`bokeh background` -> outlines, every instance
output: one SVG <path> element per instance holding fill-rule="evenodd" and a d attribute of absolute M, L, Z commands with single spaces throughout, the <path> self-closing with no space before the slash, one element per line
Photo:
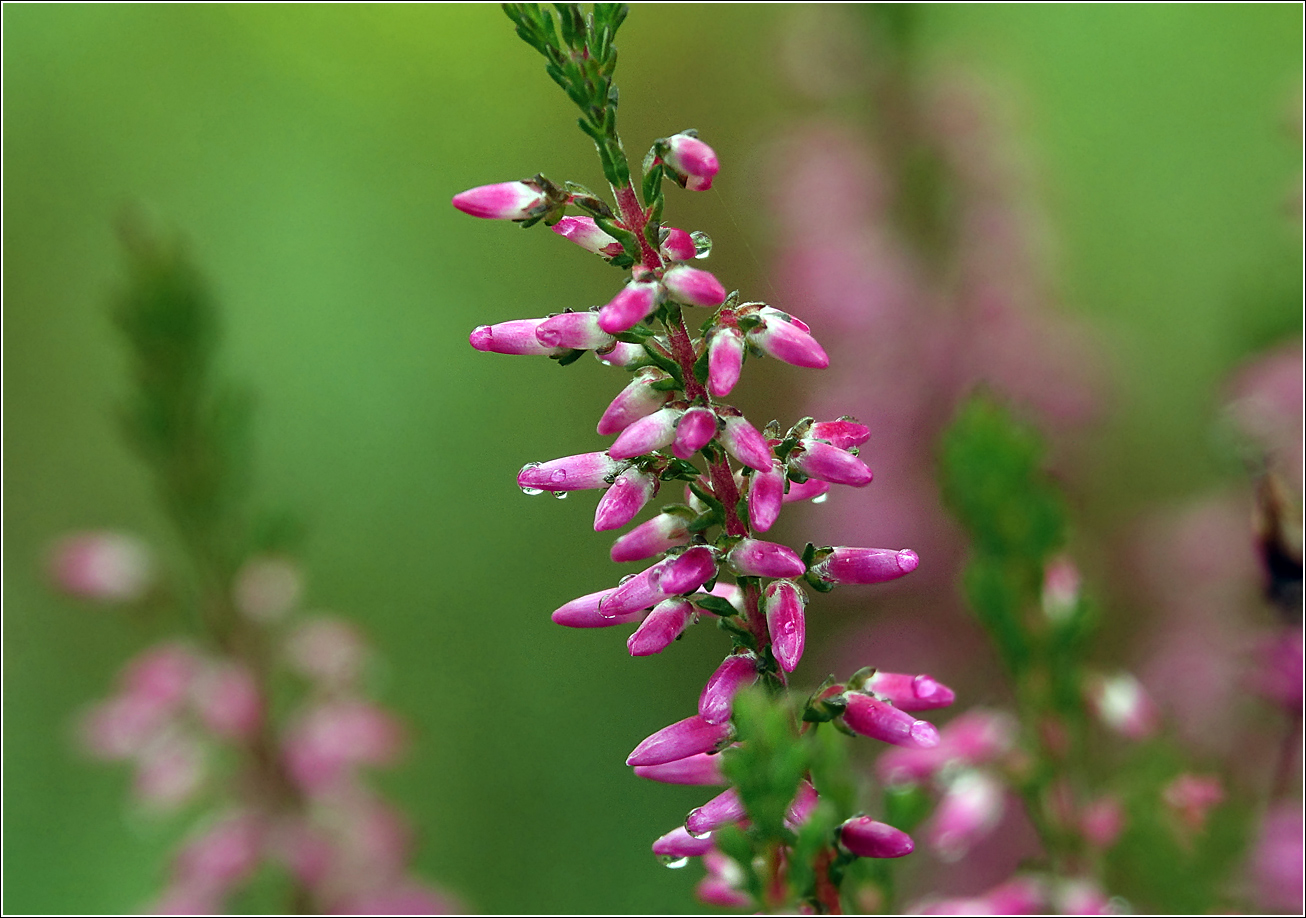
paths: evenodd
<path fill-rule="evenodd" d="M 386 659 L 380 697 L 410 722 L 415 738 L 405 765 L 380 781 L 421 828 L 420 871 L 484 912 L 693 911 L 693 871 L 665 871 L 646 848 L 703 799 L 700 791 L 637 782 L 621 762 L 639 738 L 688 713 L 724 642 L 703 627 L 657 658 L 629 659 L 622 629 L 573 633 L 548 622 L 557 604 L 615 581 L 606 538 L 591 532 L 592 497 L 526 499 L 512 481 L 522 463 L 600 448 L 592 424 L 624 378 L 588 358 L 564 370 L 547 361 L 475 353 L 465 341 L 472 326 L 606 302 L 617 273 L 547 232 L 467 219 L 447 204 L 460 189 L 537 173 L 601 187 L 601 172 L 564 99 L 496 6 L 22 6 L 4 8 L 4 906 L 10 912 L 126 912 L 152 895 L 180 824 L 140 819 L 125 802 L 128 774 L 78 757 L 69 723 L 155 632 L 52 595 L 42 577 L 43 552 L 61 532 L 88 527 L 126 528 L 168 552 L 170 535 L 143 470 L 119 439 L 115 410 L 127 390 L 126 365 L 106 308 L 124 273 L 114 220 L 129 205 L 182 232 L 224 306 L 223 372 L 257 394 L 257 500 L 298 510 L 307 524 L 308 603 L 359 621 Z M 1107 648 L 1123 660 L 1151 611 L 1111 582 L 1110 551 L 1147 511 L 1246 480 L 1216 424 L 1224 379 L 1254 354 L 1300 337 L 1301 7 L 1288 4 L 1130 7 L 958 6 L 916 8 L 913 54 L 921 66 L 963 66 L 993 85 L 1042 223 L 1040 246 L 1057 309 L 1090 331 L 1101 390 L 1067 476 L 1093 590 L 1106 598 Z M 876 122 L 875 100 L 853 88 L 817 98 L 792 66 L 794 37 L 830 27 L 820 7 L 636 5 L 620 36 L 623 135 L 633 159 L 655 138 L 692 125 L 718 150 L 724 169 L 710 194 L 670 194 L 669 221 L 713 235 L 712 269 L 728 283 L 805 316 L 801 302 L 779 302 L 773 260 L 792 239 L 774 210 L 777 143 L 799 143 L 815 110 L 856 132 Z M 763 420 L 801 411 L 822 376 L 751 363 L 741 404 Z M 813 621 L 803 673 L 815 684 L 871 602 Z M 846 36 L 874 24 L 855 13 L 834 23 Z M 790 524 L 788 542 L 822 538 Z"/>

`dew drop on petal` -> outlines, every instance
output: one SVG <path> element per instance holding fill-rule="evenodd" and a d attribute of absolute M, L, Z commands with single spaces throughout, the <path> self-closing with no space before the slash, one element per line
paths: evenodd
<path fill-rule="evenodd" d="M 536 496 L 543 493 L 542 489 L 524 486 L 521 486 L 522 493 L 528 496 Z"/>
<path fill-rule="evenodd" d="M 550 481 L 556 483 L 563 483 L 567 478 L 567 473 L 565 469 L 558 468 L 554 470 L 550 475 Z"/>
<path fill-rule="evenodd" d="M 685 867 L 689 862 L 689 857 L 683 857 L 677 858 L 667 855 L 660 855 L 659 859 L 663 865 L 669 869 L 679 869 Z"/>
<path fill-rule="evenodd" d="M 812 498 L 810 503 L 815 504 L 821 504 L 827 502 L 830 493 L 826 491 Z"/>
<path fill-rule="evenodd" d="M 551 493 L 554 498 L 559 500 L 563 500 L 568 497 L 570 492 L 564 491 L 555 491 Z"/>

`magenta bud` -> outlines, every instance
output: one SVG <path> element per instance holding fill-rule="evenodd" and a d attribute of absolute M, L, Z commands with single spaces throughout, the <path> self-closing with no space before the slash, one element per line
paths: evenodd
<path fill-rule="evenodd" d="M 754 530 L 765 532 L 771 528 L 777 519 L 784 501 L 785 474 L 783 464 L 777 460 L 773 462 L 770 470 L 755 472 L 751 477 L 747 498 L 749 520 Z"/>
<path fill-rule="evenodd" d="M 606 487 L 609 480 L 622 469 L 623 463 L 615 461 L 605 452 L 596 452 L 565 457 L 543 463 L 529 463 L 521 469 L 517 478 L 518 485 L 524 490 L 537 493 L 541 491 L 562 492 Z"/>
<path fill-rule="evenodd" d="M 663 275 L 662 285 L 672 299 L 685 305 L 713 308 L 722 304 L 726 298 L 726 290 L 714 276 L 706 270 L 680 265 L 669 270 Z"/>
<path fill-rule="evenodd" d="M 706 752 L 714 751 L 729 740 L 733 731 L 729 724 L 710 725 L 697 714 L 664 728 L 645 739 L 632 752 L 626 761 L 626 765 L 658 765 Z"/>
<path fill-rule="evenodd" d="M 864 444 L 869 438 L 870 432 L 868 427 L 850 418 L 845 417 L 834 421 L 815 422 L 810 427 L 806 435 L 810 439 L 826 441 L 837 448 L 846 450 Z"/>
<path fill-rule="evenodd" d="M 808 820 L 819 801 L 819 796 L 811 783 L 804 781 L 799 787 L 794 799 L 786 811 L 786 825 L 793 830 L 799 828 Z"/>
<path fill-rule="evenodd" d="M 667 147 L 663 160 L 674 171 L 685 177 L 687 190 L 704 191 L 711 189 L 713 179 L 719 170 L 719 161 L 712 148 L 692 134 L 679 133 L 667 139 Z"/>
<path fill-rule="evenodd" d="M 588 216 L 568 216 L 562 218 L 551 227 L 552 231 L 594 254 L 600 254 L 610 257 L 622 254 L 623 250 L 620 243 L 597 226 L 593 218 Z"/>
<path fill-rule="evenodd" d="M 769 585 L 764 594 L 763 606 L 772 645 L 772 651 L 778 663 L 785 672 L 792 672 L 801 658 L 805 643 L 805 611 L 806 598 L 799 586 L 787 581 L 778 581 Z"/>
<path fill-rule="evenodd" d="M 720 770 L 721 756 L 707 753 L 701 753 L 682 759 L 658 765 L 636 766 L 634 772 L 636 776 L 661 783 L 700 786 L 721 785 L 729 783 Z"/>
<path fill-rule="evenodd" d="M 653 842 L 652 852 L 659 857 L 674 859 L 701 856 L 712 850 L 713 844 L 710 835 L 699 838 L 690 835 L 682 825 Z M 636 774 L 640 773 L 637 767 Z"/>
<path fill-rule="evenodd" d="M 794 324 L 770 316 L 747 334 L 748 341 L 767 355 L 799 367 L 824 369 L 830 365 L 829 357 L 814 337 Z"/>
<path fill-rule="evenodd" d="M 611 550 L 611 559 L 617 563 L 647 559 L 677 546 L 689 543 L 691 536 L 686 526 L 692 518 L 678 513 L 664 512 L 631 530 L 616 541 Z"/>
<path fill-rule="evenodd" d="M 939 745 L 939 734 L 932 724 L 916 719 L 906 712 L 866 695 L 856 692 L 850 692 L 846 694 L 847 708 L 843 716 L 845 724 L 857 733 L 886 742 L 901 746 L 928 749 Z"/>
<path fill-rule="evenodd" d="M 755 681 L 757 677 L 757 659 L 750 654 L 735 654 L 727 657 L 707 681 L 700 695 L 698 706 L 699 714 L 707 723 L 716 724 L 727 722 L 730 718 L 733 698 L 742 687 Z"/>
<path fill-rule="evenodd" d="M 723 415 L 724 426 L 719 436 L 721 443 L 730 454 L 740 462 L 758 471 L 770 470 L 774 458 L 766 439 L 741 415 Z"/>
<path fill-rule="evenodd" d="M 873 473 L 860 459 L 848 452 L 818 440 L 802 439 L 789 456 L 789 462 L 793 468 L 809 478 L 816 478 L 830 483 L 861 487 L 872 482 Z"/>
<path fill-rule="evenodd" d="M 807 571 L 800 556 L 790 548 L 779 544 L 755 539 L 743 538 L 726 555 L 727 562 L 734 571 L 743 576 L 783 578 L 796 578 L 802 576 Z"/>
<path fill-rule="evenodd" d="M 633 423 L 658 411 L 673 397 L 672 391 L 653 389 L 653 384 L 668 379 L 668 374 L 654 367 L 646 367 L 637 372 L 634 378 L 609 405 L 598 423 L 597 432 L 606 436 L 620 433 Z"/>
<path fill-rule="evenodd" d="M 1003 786 L 997 779 L 982 771 L 968 770 L 957 775 L 941 799 L 925 829 L 927 843 L 945 861 L 954 861 L 960 858 L 995 828 L 1005 808 Z"/>
<path fill-rule="evenodd" d="M 536 328 L 536 337 L 539 342 L 547 347 L 556 348 L 589 350 L 602 348 L 614 342 L 614 338 L 599 327 L 599 316 L 596 311 L 562 313 L 543 320 Z"/>
<path fill-rule="evenodd" d="M 479 326 L 470 333 L 469 340 L 472 346 L 479 351 L 511 355 L 536 355 L 555 356 L 562 353 L 562 349 L 546 346 L 536 336 L 536 330 L 545 319 L 524 319 L 504 322 L 489 326 L 485 325 Z"/>
<path fill-rule="evenodd" d="M 595 351 L 595 357 L 601 362 L 611 366 L 626 368 L 638 367 L 648 362 L 647 353 L 641 345 L 621 341 L 617 341 L 611 345 Z M 602 316 L 600 316 L 600 323 L 602 328 Z"/>
<path fill-rule="evenodd" d="M 914 842 L 908 834 L 887 824 L 873 820 L 867 816 L 859 816 L 846 821 L 839 829 L 840 841 L 847 850 L 860 857 L 875 858 L 892 858 L 901 857 L 914 852 Z"/>
<path fill-rule="evenodd" d="M 768 305 L 764 305 L 757 309 L 757 314 L 765 319 L 769 319 L 773 318 L 797 327 L 801 331 L 810 334 L 811 330 L 810 326 L 800 319 L 793 315 Z"/>
<path fill-rule="evenodd" d="M 628 459 L 645 455 L 670 445 L 676 437 L 676 423 L 685 412 L 680 408 L 664 407 L 653 413 L 634 422 L 624 429 L 611 446 L 608 453 L 613 459 Z"/>
<path fill-rule="evenodd" d="M 201 673 L 193 687 L 193 700 L 199 719 L 212 734 L 227 739 L 246 739 L 254 735 L 262 722 L 263 703 L 258 684 L 251 672 L 240 663 L 213 663 Z"/>
<path fill-rule="evenodd" d="M 915 675 L 883 672 L 876 672 L 866 685 L 868 689 L 886 698 L 898 709 L 911 712 L 936 709 L 950 706 L 955 699 L 955 693 L 949 688 L 926 674 Z"/>
<path fill-rule="evenodd" d="M 667 558 L 637 574 L 627 578 L 600 600 L 599 613 L 605 617 L 623 616 L 636 611 L 650 608 L 669 596 L 661 587 L 662 577 L 674 559 Z"/>
<path fill-rule="evenodd" d="M 689 549 L 673 559 L 660 578 L 660 586 L 669 595 L 675 595 L 691 593 L 715 575 L 717 568 L 716 557 L 712 549 L 702 546 L 697 546 Z"/>
<path fill-rule="evenodd" d="M 455 208 L 472 216 L 490 219 L 524 220 L 544 212 L 549 204 L 544 191 L 532 183 L 513 181 L 477 187 L 453 196 L 452 203 Z"/>
<path fill-rule="evenodd" d="M 707 592 L 714 596 L 725 599 L 740 613 L 744 613 L 744 594 L 742 589 L 736 584 L 719 581 Z"/>
<path fill-rule="evenodd" d="M 812 571 L 824 581 L 840 584 L 878 584 L 899 578 L 915 570 L 919 562 L 917 554 L 909 549 L 898 550 L 846 547 L 835 547 L 830 554 L 813 565 Z"/>
<path fill-rule="evenodd" d="M 784 503 L 806 500 L 813 500 L 829 492 L 830 485 L 826 482 L 813 478 L 801 483 L 790 481 L 783 499 Z"/>
<path fill-rule="evenodd" d="M 737 822 L 745 818 L 747 814 L 744 806 L 735 789 L 730 788 L 710 800 L 702 806 L 692 811 L 686 820 L 685 827 L 691 836 L 701 836 L 725 825 Z"/>
<path fill-rule="evenodd" d="M 732 391 L 740 378 L 745 349 L 744 336 L 738 329 L 730 326 L 719 327 L 712 335 L 708 345 L 708 390 L 714 397 L 724 397 Z"/>
<path fill-rule="evenodd" d="M 652 282 L 630 282 L 607 304 L 599 312 L 599 325 L 602 330 L 610 334 L 617 334 L 627 331 L 642 322 L 653 310 L 656 305 L 658 285 Z"/>
<path fill-rule="evenodd" d="M 576 628 L 594 628 L 625 624 L 640 620 L 643 616 L 643 609 L 621 615 L 611 616 L 601 616 L 599 609 L 601 601 L 612 593 L 612 588 L 585 595 L 571 601 L 554 611 L 552 621 L 560 625 Z"/>
<path fill-rule="evenodd" d="M 149 548 L 136 537 L 111 531 L 77 533 L 61 539 L 51 550 L 48 563 L 54 585 L 66 594 L 82 599 L 108 604 L 134 602 L 144 597 L 154 579 L 154 562 Z"/>
<path fill-rule="evenodd" d="M 707 407 L 693 407 L 686 411 L 677 423 L 672 451 L 674 455 L 682 459 L 689 459 L 715 436 L 717 429 L 716 415 Z"/>
<path fill-rule="evenodd" d="M 690 232 L 669 226 L 667 235 L 660 247 L 660 253 L 667 261 L 687 261 L 697 257 L 697 249 Z"/>
<path fill-rule="evenodd" d="M 659 653 L 677 639 L 687 626 L 691 623 L 695 609 L 692 603 L 683 599 L 676 598 L 666 600 L 656 605 L 639 627 L 629 638 L 627 644 L 631 656 L 645 656 Z"/>
<path fill-rule="evenodd" d="M 622 527 L 633 519 L 658 490 L 658 479 L 656 475 L 632 467 L 617 475 L 612 484 L 604 493 L 597 505 L 594 521 L 594 531 L 606 531 Z"/>

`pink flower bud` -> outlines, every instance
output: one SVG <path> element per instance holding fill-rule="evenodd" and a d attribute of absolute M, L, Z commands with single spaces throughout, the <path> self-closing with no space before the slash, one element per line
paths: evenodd
<path fill-rule="evenodd" d="M 666 261 L 687 261 L 697 257 L 697 249 L 691 234 L 684 230 L 672 227 L 668 227 L 667 235 L 660 247 L 660 253 Z"/>
<path fill-rule="evenodd" d="M 737 822 L 745 818 L 747 814 L 743 804 L 734 788 L 730 788 L 710 800 L 702 806 L 691 811 L 684 825 L 691 836 L 701 836 L 725 825 Z"/>
<path fill-rule="evenodd" d="M 1303 814 L 1299 801 L 1284 800 L 1272 807 L 1265 817 L 1251 855 L 1250 872 L 1253 883 L 1253 899 L 1264 908 L 1289 912 L 1301 911 L 1303 900 Z"/>
<path fill-rule="evenodd" d="M 674 171 L 685 177 L 687 190 L 704 191 L 711 189 L 713 179 L 719 170 L 719 161 L 713 149 L 695 136 L 685 133 L 679 133 L 668 138 L 664 162 Z"/>
<path fill-rule="evenodd" d="M 785 473 L 783 464 L 776 459 L 769 470 L 755 472 L 751 477 L 747 496 L 749 519 L 753 529 L 764 532 L 770 529 L 777 519 L 784 501 Z"/>
<path fill-rule="evenodd" d="M 900 746 L 928 749 L 939 745 L 939 734 L 932 724 L 914 718 L 908 713 L 871 697 L 857 692 L 848 692 L 847 697 L 847 708 L 843 716 L 845 724 L 854 731 L 863 735 Z"/>
<path fill-rule="evenodd" d="M 627 644 L 631 656 L 645 656 L 658 653 L 674 642 L 692 621 L 695 608 L 688 600 L 673 598 L 661 602 L 652 610 L 639 627 L 629 638 Z"/>
<path fill-rule="evenodd" d="M 748 332 L 747 340 L 767 355 L 796 366 L 808 368 L 827 368 L 830 362 L 828 355 L 812 335 L 795 325 L 772 316 L 765 319 L 763 323 Z"/>
<path fill-rule="evenodd" d="M 1106 915 L 1114 913 L 1109 899 L 1095 881 L 1085 879 L 1065 879 L 1055 883 L 1052 889 L 1052 905 L 1056 914 L 1069 915 Z"/>
<path fill-rule="evenodd" d="M 226 891 L 250 876 L 259 864 L 265 835 L 261 822 L 253 814 L 242 813 L 229 816 L 209 826 L 198 835 L 188 840 L 178 853 L 173 866 L 175 878 L 185 884 L 204 885 L 216 891 Z"/>
<path fill-rule="evenodd" d="M 672 391 L 654 389 L 652 384 L 668 379 L 668 374 L 654 367 L 646 367 L 637 372 L 635 376 L 610 404 L 603 414 L 597 426 L 597 432 L 604 436 L 618 434 L 635 422 L 656 412 L 673 398 Z"/>
<path fill-rule="evenodd" d="M 560 458 L 543 463 L 529 463 L 521 469 L 517 478 L 517 484 L 525 491 L 536 493 L 547 491 L 555 493 L 606 487 L 611 479 L 623 468 L 624 464 L 616 461 L 605 452 L 595 452 Z"/>
<path fill-rule="evenodd" d="M 611 559 L 617 563 L 647 559 L 674 547 L 688 543 L 692 539 L 686 525 L 693 518 L 678 513 L 664 512 L 639 525 L 618 539 L 611 548 Z"/>
<path fill-rule="evenodd" d="M 898 550 L 846 547 L 835 547 L 831 554 L 813 564 L 812 571 L 824 581 L 840 584 L 876 584 L 893 580 L 910 573 L 918 567 L 919 559 L 915 552 L 908 549 Z"/>
<path fill-rule="evenodd" d="M 549 347 L 541 343 L 536 336 L 536 330 L 545 319 L 524 319 L 507 321 L 493 325 L 480 325 L 472 331 L 468 340 L 474 348 L 480 351 L 511 355 L 535 355 L 556 356 L 563 353 L 562 349 Z"/>
<path fill-rule="evenodd" d="M 956 776 L 942 798 L 926 828 L 927 843 L 945 861 L 957 861 L 995 828 L 1005 808 L 1003 786 L 998 780 L 985 772 L 974 770 L 967 770 Z"/>
<path fill-rule="evenodd" d="M 803 332 L 810 334 L 811 330 L 810 326 L 800 319 L 793 315 L 767 305 L 763 305 L 755 311 L 759 316 L 765 319 L 769 319 L 773 318 L 794 326 Z"/>
<path fill-rule="evenodd" d="M 1031 915 L 1049 912 L 1046 884 L 1033 877 L 1017 876 L 985 892 L 976 902 L 987 914 L 1000 915 Z M 1062 914 L 1082 914 L 1076 909 L 1058 911 Z"/>
<path fill-rule="evenodd" d="M 611 345 L 595 351 L 595 357 L 601 362 L 611 366 L 626 368 L 637 367 L 647 363 L 648 355 L 641 345 L 621 341 L 617 341 Z M 599 322 L 602 328 L 602 315 Z"/>
<path fill-rule="evenodd" d="M 1204 828 L 1209 811 L 1223 802 L 1225 795 L 1222 783 L 1217 776 L 1204 776 L 1182 773 L 1164 787 L 1162 797 L 1167 806 L 1171 808 L 1191 832 L 1199 832 Z"/>
<path fill-rule="evenodd" d="M 603 348 L 613 343 L 615 339 L 599 327 L 599 313 L 592 311 L 565 312 L 543 320 L 536 328 L 535 332 L 538 342 L 549 348 L 594 350 Z"/>
<path fill-rule="evenodd" d="M 818 794 L 811 783 L 805 781 L 800 784 L 793 801 L 787 809 L 785 822 L 790 829 L 795 830 L 807 822 L 819 801 Z"/>
<path fill-rule="evenodd" d="M 865 443 L 869 438 L 870 432 L 868 427 L 850 418 L 845 417 L 834 421 L 814 422 L 806 434 L 809 439 L 826 441 L 837 448 L 845 450 Z"/>
<path fill-rule="evenodd" d="M 739 541 L 729 552 L 726 557 L 727 562 L 736 573 L 744 576 L 786 578 L 799 578 L 806 572 L 806 568 L 798 554 L 787 547 L 776 543 L 746 538 Z"/>
<path fill-rule="evenodd" d="M 129 694 L 113 697 L 91 708 L 83 717 L 79 727 L 80 740 L 90 755 L 106 760 L 126 760 L 134 757 L 169 723 L 172 712 L 148 698 Z"/>
<path fill-rule="evenodd" d="M 339 914 L 354 915 L 454 915 L 467 913 L 466 907 L 458 901 L 420 881 L 410 878 L 405 878 L 398 881 L 348 897 L 338 903 L 334 910 Z"/>
<path fill-rule="evenodd" d="M 262 722 L 263 702 L 259 688 L 251 672 L 243 665 L 233 662 L 224 662 L 211 665 L 199 676 L 194 687 L 194 704 L 200 720 L 208 730 L 217 736 L 228 739 L 246 739 L 254 735 Z"/>
<path fill-rule="evenodd" d="M 464 213 L 477 217 L 491 219 L 524 220 L 544 212 L 548 205 L 547 195 L 538 187 L 532 183 L 513 181 L 477 187 L 455 195 L 452 200 L 453 206 Z"/>
<path fill-rule="evenodd" d="M 746 908 L 754 902 L 751 897 L 745 890 L 747 880 L 741 867 L 734 860 L 714 848 L 703 854 L 703 861 L 708 873 L 695 887 L 695 895 L 705 904 L 726 908 Z"/>
<path fill-rule="evenodd" d="M 724 397 L 732 391 L 740 378 L 745 350 L 744 336 L 738 329 L 730 326 L 721 326 L 713 332 L 708 344 L 708 390 L 714 397 Z"/>
<path fill-rule="evenodd" d="M 606 627 L 638 621 L 644 617 L 643 609 L 619 615 L 609 616 L 602 615 L 600 611 L 600 602 L 613 593 L 611 588 L 582 596 L 567 603 L 552 613 L 552 621 L 557 624 L 575 628 L 589 628 Z"/>
<path fill-rule="evenodd" d="M 669 595 L 686 594 L 692 592 L 715 575 L 717 568 L 716 557 L 712 549 L 698 545 L 683 552 L 673 560 L 661 577 L 661 586 Z"/>
<path fill-rule="evenodd" d="M 718 581 L 708 593 L 714 596 L 725 599 L 740 613 L 744 613 L 744 594 L 742 589 L 735 584 Z"/>
<path fill-rule="evenodd" d="M 914 852 L 914 843 L 909 835 L 885 823 L 875 821 L 867 816 L 859 816 L 848 820 L 842 824 L 839 831 L 841 844 L 852 853 L 860 857 L 877 858 L 892 858 L 901 857 Z"/>
<path fill-rule="evenodd" d="M 51 550 L 48 563 L 50 574 L 55 586 L 66 594 L 81 599 L 108 604 L 136 602 L 145 595 L 154 577 L 154 563 L 149 549 L 138 539 L 122 533 L 103 531 L 80 533 L 63 538 Z"/>
<path fill-rule="evenodd" d="M 801 589 L 789 581 L 777 581 L 768 586 L 764 595 L 764 608 L 772 650 L 777 662 L 785 672 L 792 672 L 800 660 L 805 646 L 805 612 L 806 598 Z"/>
<path fill-rule="evenodd" d="M 637 325 L 650 315 L 657 304 L 658 285 L 653 282 L 637 282 L 631 281 L 614 298 L 599 311 L 599 325 L 602 330 L 613 335 L 625 332 Z"/>
<path fill-rule="evenodd" d="M 818 440 L 802 439 L 789 456 L 789 463 L 797 471 L 810 478 L 816 478 L 830 483 L 848 485 L 854 487 L 863 487 L 872 481 L 873 473 L 859 458 L 844 450 Z"/>
<path fill-rule="evenodd" d="M 354 625 L 341 619 L 329 617 L 317 617 L 308 620 L 293 631 L 286 642 L 285 653 L 288 665 L 294 671 L 329 689 L 337 690 L 351 686 L 356 682 L 367 660 L 368 650 L 365 640 Z"/>
<path fill-rule="evenodd" d="M 691 306 L 714 308 L 721 305 L 726 300 L 726 290 L 716 278 L 708 271 L 683 265 L 679 265 L 667 271 L 662 277 L 662 286 L 669 296 L 677 302 Z"/>
<path fill-rule="evenodd" d="M 629 459 L 645 455 L 664 448 L 672 443 L 676 435 L 676 424 L 685 412 L 683 408 L 664 407 L 650 415 L 634 422 L 624 429 L 607 452 L 614 459 Z"/>
<path fill-rule="evenodd" d="M 796 501 L 814 500 L 828 493 L 830 485 L 826 482 L 813 478 L 801 483 L 790 481 L 782 502 L 786 504 Z"/>
<path fill-rule="evenodd" d="M 250 559 L 238 571 L 233 589 L 233 599 L 239 611 L 253 622 L 268 623 L 279 621 L 298 605 L 303 589 L 303 575 L 298 565 L 285 557 L 265 556 Z"/>
<path fill-rule="evenodd" d="M 715 436 L 717 429 L 716 415 L 707 407 L 693 407 L 686 411 L 680 419 L 676 429 L 672 451 L 674 455 L 682 459 L 689 459 L 702 448 Z"/>
<path fill-rule="evenodd" d="M 701 856 L 711 850 L 713 846 L 710 835 L 699 838 L 690 835 L 682 825 L 656 840 L 652 847 L 653 853 L 661 858 L 672 859 Z M 637 767 L 636 774 L 640 773 Z"/>
<path fill-rule="evenodd" d="M 1141 684 L 1134 676 L 1124 671 L 1109 677 L 1103 676 L 1090 677 L 1086 682 L 1085 691 L 1089 706 L 1104 725 L 1126 738 L 1137 741 L 1151 736 L 1159 726 L 1159 712 Z"/>
<path fill-rule="evenodd" d="M 1080 814 L 1079 823 L 1081 833 L 1087 842 L 1093 847 L 1104 850 L 1110 848 L 1120 835 L 1125 826 L 1125 812 L 1119 800 L 1112 795 L 1105 795 L 1092 801 L 1085 806 Z"/>
<path fill-rule="evenodd" d="M 887 750 L 876 760 L 877 772 L 884 782 L 922 781 L 930 778 L 952 762 L 977 765 L 993 761 L 1006 754 L 1013 746 L 1017 728 L 1014 718 L 1005 712 L 972 709 L 951 720 L 940 732 L 939 746 L 928 749 L 896 748 Z"/>
<path fill-rule="evenodd" d="M 898 709 L 911 712 L 936 709 L 950 706 L 955 699 L 955 693 L 949 688 L 926 674 L 915 675 L 881 672 L 876 672 L 866 685 L 870 690 L 886 698 Z"/>
<path fill-rule="evenodd" d="M 636 776 L 661 783 L 700 786 L 720 785 L 728 783 L 720 770 L 721 756 L 712 754 L 701 753 L 686 758 L 658 765 L 636 766 L 634 772 Z"/>
<path fill-rule="evenodd" d="M 133 779 L 133 793 L 137 800 L 150 807 L 162 810 L 173 810 L 189 802 L 200 789 L 206 775 L 206 758 L 204 749 L 194 737 L 174 732 L 155 741 L 138 753 L 136 770 Z"/>
<path fill-rule="evenodd" d="M 668 598 L 670 594 L 666 593 L 661 586 L 663 576 L 675 559 L 666 558 L 641 572 L 625 579 L 616 587 L 600 598 L 598 611 L 600 616 L 611 618 L 647 609 Z"/>
<path fill-rule="evenodd" d="M 594 531 L 604 531 L 620 528 L 636 516 L 644 506 L 657 492 L 659 483 L 656 475 L 632 467 L 617 475 L 598 503 L 594 521 Z"/>
<path fill-rule="evenodd" d="M 766 439 L 741 415 L 731 415 L 719 410 L 718 415 L 722 417 L 724 426 L 719 436 L 721 443 L 730 454 L 740 462 L 758 471 L 765 471 L 771 468 L 774 458 Z"/>
<path fill-rule="evenodd" d="M 551 227 L 552 231 L 594 254 L 601 254 L 608 257 L 619 255 L 624 251 L 620 243 L 597 226 L 594 219 L 588 216 L 565 216 Z"/>
<path fill-rule="evenodd" d="M 1045 569 L 1042 593 L 1042 604 L 1044 612 L 1051 621 L 1062 622 L 1074 611 L 1079 599 L 1081 577 L 1077 568 L 1069 558 L 1062 556 L 1050 562 Z"/>
<path fill-rule="evenodd" d="M 709 724 L 719 724 L 729 721 L 734 697 L 742 687 L 757 681 L 757 659 L 750 654 L 735 654 L 727 657 L 714 672 L 705 685 L 700 695 L 698 706 L 700 716 Z"/>
<path fill-rule="evenodd" d="M 167 642 L 148 649 L 134 657 L 125 667 L 120 678 L 123 694 L 132 696 L 171 712 L 177 711 L 186 699 L 200 667 L 200 661 L 192 650 L 179 643 Z"/>
<path fill-rule="evenodd" d="M 403 742 L 403 729 L 390 714 L 377 706 L 356 699 L 319 704 L 288 728 L 284 741 L 284 759 L 290 776 L 305 792 L 316 793 L 329 790 L 348 777 L 355 765 L 386 765 L 397 757 Z"/>
<path fill-rule="evenodd" d="M 733 731 L 729 724 L 710 725 L 697 714 L 662 729 L 648 737 L 635 748 L 626 761 L 626 765 L 658 765 L 706 752 L 712 752 L 729 741 Z"/>
<path fill-rule="evenodd" d="M 1251 674 L 1251 687 L 1267 700 L 1279 706 L 1291 714 L 1299 712 L 1303 709 L 1303 629 L 1299 626 L 1284 628 L 1256 648 L 1255 656 L 1257 664 Z"/>

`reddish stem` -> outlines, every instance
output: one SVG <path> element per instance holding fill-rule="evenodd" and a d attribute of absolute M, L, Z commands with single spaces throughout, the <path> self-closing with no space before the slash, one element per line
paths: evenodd
<path fill-rule="evenodd" d="M 815 891 L 817 900 L 826 914 L 842 914 L 841 900 L 838 888 L 830 881 L 829 872 L 833 857 L 832 849 L 826 848 L 817 857 L 814 862 L 815 878 Z"/>

